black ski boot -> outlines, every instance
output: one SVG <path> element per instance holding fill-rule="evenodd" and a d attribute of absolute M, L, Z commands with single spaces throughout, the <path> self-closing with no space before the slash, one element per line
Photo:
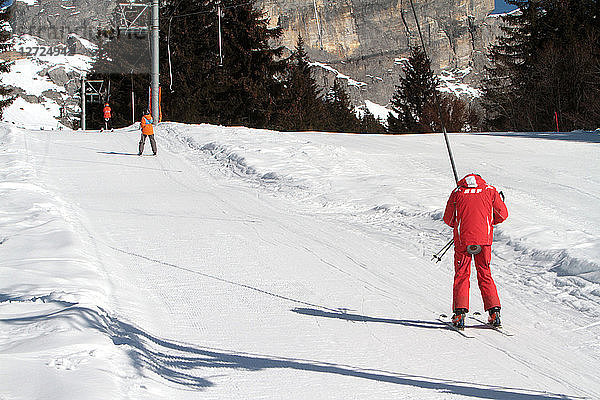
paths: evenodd
<path fill-rule="evenodd" d="M 497 328 L 501 328 L 500 309 L 500 307 L 494 307 L 488 310 L 489 314 L 488 323 L 492 326 Z"/>
<path fill-rule="evenodd" d="M 464 330 L 465 326 L 465 316 L 468 311 L 468 310 L 463 308 L 459 308 L 459 309 L 454 310 L 454 314 L 452 318 L 452 322 L 453 326 L 459 330 Z"/>

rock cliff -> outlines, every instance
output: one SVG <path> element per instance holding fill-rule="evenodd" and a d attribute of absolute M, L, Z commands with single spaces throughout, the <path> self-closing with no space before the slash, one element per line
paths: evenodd
<path fill-rule="evenodd" d="M 303 37 L 311 60 L 325 63 L 341 73 L 363 83 L 362 85 L 351 85 L 351 93 L 355 102 L 367 99 L 380 104 L 387 104 L 397 83 L 402 64 L 400 60 L 409 55 L 411 46 L 420 46 L 419 27 L 434 68 L 438 73 L 443 70 L 464 70 L 471 67 L 472 72 L 464 77 L 467 81 L 475 83 L 485 61 L 486 48 L 498 33 L 497 19 L 488 17 L 494 8 L 494 0 L 413 0 L 414 12 L 410 0 L 259 0 L 259 4 L 270 19 L 270 26 L 282 26 L 284 33 L 283 44 L 290 49 L 294 48 L 299 33 Z M 323 82 L 330 84 L 335 75 L 323 70 L 320 75 Z"/>

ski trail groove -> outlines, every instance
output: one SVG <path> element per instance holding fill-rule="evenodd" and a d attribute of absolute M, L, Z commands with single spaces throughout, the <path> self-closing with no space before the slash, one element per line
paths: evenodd
<path fill-rule="evenodd" d="M 166 266 L 202 276 L 221 282 L 240 287 L 251 290 L 277 298 L 295 303 L 306 305 L 334 312 L 339 313 L 339 309 L 335 309 L 329 307 L 291 298 L 248 285 L 215 276 L 188 268 L 179 266 L 168 262 L 159 260 L 115 247 L 107 243 L 102 243 L 106 246 L 118 252 Z"/>

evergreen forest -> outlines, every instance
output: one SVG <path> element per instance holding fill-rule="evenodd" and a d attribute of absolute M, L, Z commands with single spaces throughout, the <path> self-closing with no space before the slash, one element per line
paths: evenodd
<path fill-rule="evenodd" d="M 236 125 L 285 131 L 322 131 L 368 133 L 423 133 L 447 131 L 547 131 L 597 128 L 600 124 L 600 45 L 599 2 L 595 0 L 506 0 L 520 10 L 504 16 L 503 34 L 488 52 L 489 63 L 482 81 L 483 97 L 470 100 L 438 91 L 439 83 L 425 49 L 414 46 L 406 62 L 388 106 L 392 110 L 385 123 L 366 110 L 357 114 L 342 80 L 336 79 L 331 87 L 320 87 L 315 80 L 303 38 L 298 36 L 294 50 L 280 46 L 281 28 L 269 28 L 267 20 L 251 1 L 241 0 L 213 1 L 185 0 L 166 0 L 162 2 L 160 53 L 162 111 L 166 121 Z M 132 64 L 118 54 L 147 53 L 147 41 L 130 44 L 119 42 L 119 32 L 100 33 L 102 46 L 99 64 L 117 61 L 127 73 L 107 73 L 100 67 L 92 77 L 111 81 L 110 103 L 113 108 L 113 123 L 117 126 L 129 125 L 136 116 L 131 113 L 132 91 L 138 118 L 148 105 L 149 72 Z M 91 105 L 88 123 L 101 124 L 101 105 Z M 149 57 L 140 55 L 136 62 L 149 68 Z M 215 15 L 220 8 L 220 19 Z"/>

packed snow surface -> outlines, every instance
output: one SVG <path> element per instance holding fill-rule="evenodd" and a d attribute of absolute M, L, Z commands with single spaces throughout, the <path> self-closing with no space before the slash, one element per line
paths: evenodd
<path fill-rule="evenodd" d="M 30 130 L 0 124 L 0 399 L 474 399 L 600 399 L 600 137 L 598 133 L 532 134 L 450 134 L 459 175 L 475 172 L 504 192 L 510 215 L 496 230 L 491 267 L 500 292 L 506 336 L 469 317 L 465 338 L 436 319 L 451 312 L 452 250 L 437 264 L 430 259 L 450 238 L 451 230 L 440 219 L 454 181 L 442 135 L 355 135 L 312 133 L 280 133 L 243 128 L 163 123 L 156 130 L 159 155 L 137 157 L 138 130 L 132 127 L 110 133 Z M 481 298 L 473 276 L 470 315 L 483 320 Z"/>

